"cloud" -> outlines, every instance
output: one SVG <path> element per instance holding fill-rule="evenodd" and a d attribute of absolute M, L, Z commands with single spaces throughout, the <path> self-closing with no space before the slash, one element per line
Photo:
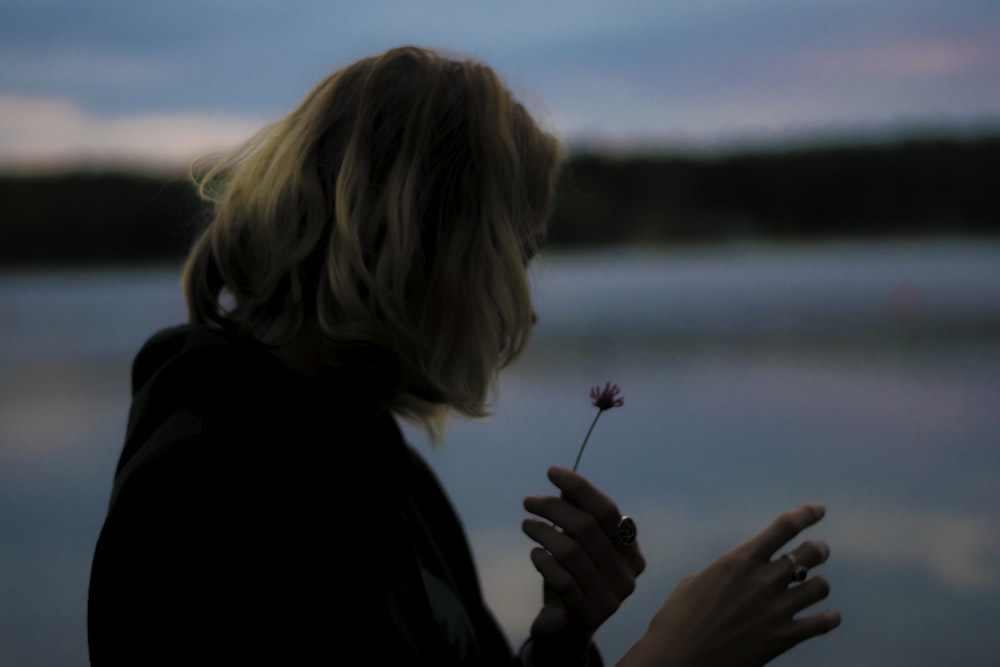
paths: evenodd
<path fill-rule="evenodd" d="M 23 167 L 41 167 L 72 163 L 135 163 L 153 166 L 181 166 L 200 155 L 236 146 L 262 125 L 264 120 L 215 114 L 177 113 L 171 114 L 139 114 L 130 116 L 102 117 L 90 113 L 74 101 L 63 98 L 34 97 L 0 94 L 0 165 Z"/>
<path fill-rule="evenodd" d="M 997 585 L 1000 581 L 1000 525 L 995 519 L 945 512 L 923 512 L 895 509 L 880 510 L 867 506 L 850 513 L 848 517 L 835 523 L 827 533 L 830 543 L 836 545 L 838 556 L 880 565 L 910 567 L 924 571 L 940 584 L 961 590 L 974 590 Z"/>
<path fill-rule="evenodd" d="M 649 142 L 702 144 L 896 127 L 978 123 L 995 119 L 1000 109 L 996 76 L 1000 53 L 993 42 L 997 15 L 980 2 L 911 1 L 903 14 L 890 4 L 847 0 L 723 0 L 707 3 L 668 3 L 638 0 L 625 7 L 589 0 L 529 4 L 486 0 L 472 10 L 455 0 L 441 0 L 419 5 L 401 0 L 378 3 L 308 2 L 285 4 L 215 0 L 190 11 L 169 7 L 96 2 L 72 11 L 60 11 L 61 2 L 0 4 L 0 91 L 75 100 L 88 132 L 69 141 L 62 130 L 47 142 L 34 138 L 26 147 L 5 137 L 0 159 L 37 160 L 65 151 L 133 156 L 137 148 L 131 132 L 165 136 L 163 160 L 185 159 L 218 133 L 231 131 L 227 117 L 261 116 L 289 108 L 328 68 L 400 43 L 422 43 L 483 57 L 521 94 L 545 101 L 540 105 L 558 133 L 570 140 L 627 145 Z M 154 115 L 126 118 L 124 114 L 152 111 Z"/>
<path fill-rule="evenodd" d="M 981 71 L 995 71 L 1000 63 L 1000 50 L 993 46 L 968 40 L 933 38 L 869 44 L 853 50 L 841 49 L 811 54 L 805 53 L 795 66 L 807 73 L 857 79 L 894 80 L 937 80 L 972 74 Z"/>

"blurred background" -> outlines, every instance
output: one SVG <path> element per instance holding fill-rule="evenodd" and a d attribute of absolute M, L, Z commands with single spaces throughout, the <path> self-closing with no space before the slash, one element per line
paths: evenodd
<path fill-rule="evenodd" d="M 185 319 L 178 269 L 202 211 L 186 177 L 193 157 L 230 147 L 292 108 L 321 77 L 353 59 L 409 43 L 473 55 L 493 66 L 546 126 L 565 140 L 570 153 L 546 251 L 532 267 L 539 322 L 527 355 L 503 373 L 492 418 L 451 424 L 444 447 L 432 450 L 419 432 L 407 430 L 449 489 L 472 537 L 488 598 L 515 645 L 523 639 L 540 602 L 540 583 L 519 528 L 523 495 L 547 492 L 546 466 L 571 463 L 592 416 L 588 387 L 611 379 L 622 386 L 626 405 L 601 417 L 580 468 L 637 519 L 649 566 L 635 594 L 597 636 L 609 664 L 620 658 L 676 582 L 800 502 L 824 501 L 829 516 L 808 534 L 831 542 L 833 557 L 823 568 L 845 622 L 836 632 L 798 648 L 775 664 L 850 665 L 993 665 L 1000 650 L 1000 493 L 1000 42 L 1000 4 L 975 0 L 721 0 L 710 2 L 342 2 L 38 0 L 0 2 L 0 665 L 86 665 L 85 606 L 91 552 L 102 521 L 128 414 L 130 360 L 150 333 Z"/>

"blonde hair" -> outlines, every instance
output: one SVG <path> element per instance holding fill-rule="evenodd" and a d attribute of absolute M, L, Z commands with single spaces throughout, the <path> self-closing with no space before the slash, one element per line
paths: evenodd
<path fill-rule="evenodd" d="M 447 405 L 468 416 L 484 416 L 497 371 L 518 357 L 530 334 L 533 316 L 526 266 L 542 240 L 563 151 L 557 139 L 541 130 L 489 67 L 477 61 L 405 46 L 349 65 L 323 79 L 291 114 L 265 128 L 236 151 L 203 164 L 195 176 L 202 197 L 212 204 L 212 218 L 191 249 L 182 275 L 190 321 L 240 332 L 276 348 L 297 338 L 306 324 L 317 323 L 330 365 L 365 368 L 381 376 L 391 409 L 426 422 L 434 417 L 434 406 Z"/>

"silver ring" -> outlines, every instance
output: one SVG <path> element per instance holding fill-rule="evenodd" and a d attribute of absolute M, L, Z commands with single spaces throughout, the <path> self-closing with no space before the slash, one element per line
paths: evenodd
<path fill-rule="evenodd" d="M 619 520 L 612 538 L 612 542 L 616 544 L 623 544 L 628 545 L 635 542 L 637 535 L 637 527 L 635 522 L 631 517 L 623 515 Z"/>
<path fill-rule="evenodd" d="M 790 562 L 793 568 L 792 575 L 792 581 L 801 582 L 807 578 L 808 574 L 808 568 L 800 564 L 790 552 L 786 552 L 781 556 Z"/>

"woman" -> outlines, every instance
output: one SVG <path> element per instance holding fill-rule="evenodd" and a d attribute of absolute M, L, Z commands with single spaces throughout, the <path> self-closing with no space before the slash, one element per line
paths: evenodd
<path fill-rule="evenodd" d="M 631 592 L 646 563 L 636 542 L 616 537 L 621 515 L 614 503 L 581 476 L 557 467 L 548 474 L 560 494 L 527 498 L 524 531 L 539 544 L 530 557 L 543 579 L 545 596 L 528 641 L 515 655 L 481 598 L 476 570 L 461 525 L 431 471 L 401 437 L 395 418 L 414 420 L 435 435 L 448 409 L 467 416 L 483 415 L 497 372 L 520 354 L 535 321 L 525 269 L 543 241 L 561 156 L 560 144 L 537 126 L 488 66 L 416 48 L 400 48 L 349 65 L 320 82 L 296 110 L 200 174 L 201 193 L 213 204 L 212 217 L 190 252 L 182 278 L 191 322 L 154 335 L 134 360 L 132 410 L 106 521 L 96 547 L 91 578 L 88 624 L 92 665 L 331 662 L 346 654 L 370 664 L 470 664 L 599 665 L 593 634 Z M 638 665 L 699 664 L 760 664 L 838 623 L 835 611 L 793 620 L 793 616 L 826 596 L 828 586 L 819 576 L 790 587 L 789 583 L 828 557 L 823 542 L 804 542 L 786 559 L 772 556 L 823 512 L 805 505 L 677 587 L 623 663 Z"/>

